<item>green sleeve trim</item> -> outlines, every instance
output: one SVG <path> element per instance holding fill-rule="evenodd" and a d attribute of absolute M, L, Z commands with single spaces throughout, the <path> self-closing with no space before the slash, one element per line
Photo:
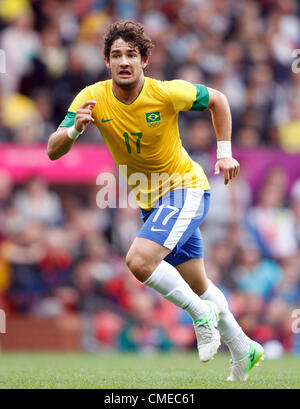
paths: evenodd
<path fill-rule="evenodd" d="M 192 111 L 202 111 L 208 108 L 209 98 L 209 93 L 207 87 L 201 84 L 193 84 L 197 91 L 196 99 L 190 109 Z"/>
<path fill-rule="evenodd" d="M 64 119 L 59 126 L 62 127 L 70 127 L 74 125 L 75 123 L 76 112 L 74 112 L 68 111 Z"/>

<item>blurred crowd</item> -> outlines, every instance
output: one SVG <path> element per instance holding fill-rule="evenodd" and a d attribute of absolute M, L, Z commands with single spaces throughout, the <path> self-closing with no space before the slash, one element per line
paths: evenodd
<path fill-rule="evenodd" d="M 122 209 L 99 209 L 96 204 L 96 186 L 49 186 L 41 177 L 33 177 L 23 186 L 14 184 L 9 174 L 3 171 L 0 175 L 0 306 L 10 313 L 55 317 L 79 312 L 90 318 L 90 335 L 89 348 L 105 347 L 125 350 L 162 349 L 193 347 L 195 342 L 191 319 L 187 314 L 135 279 L 126 267 L 125 255 L 141 226 L 140 210 L 129 207 Z M 281 351 L 300 353 L 299 335 L 292 331 L 294 316 L 292 312 L 300 307 L 300 179 L 293 185 L 289 196 L 285 195 L 286 175 L 283 169 L 273 167 L 265 177 L 254 204 L 249 184 L 242 175 L 225 188 L 222 177 L 211 179 L 212 201 L 210 211 L 201 227 L 205 245 L 205 257 L 208 276 L 222 289 L 228 300 L 232 311 L 248 335 L 263 343 L 276 342 Z"/>
<path fill-rule="evenodd" d="M 31 0 L 2 0 L 0 6 L 0 47 L 6 54 L 6 73 L 0 75 L 2 100 L 0 112 L 0 140 L 30 143 L 45 141 L 63 119 L 73 97 L 86 85 L 109 78 L 103 58 L 103 34 L 108 24 L 117 19 L 133 19 L 143 23 L 146 31 L 155 43 L 147 75 L 166 80 L 180 78 L 195 83 L 203 83 L 224 92 L 230 103 L 233 116 L 233 139 L 237 145 L 249 148 L 264 145 L 274 145 L 290 152 L 300 152 L 300 84 L 299 65 L 300 33 L 299 5 L 297 0 L 210 0 Z M 196 117 L 185 115 L 182 120 L 183 129 L 187 130 Z M 90 130 L 83 140 L 100 140 L 97 130 Z M 204 145 L 214 142 L 210 137 L 210 142 L 202 141 Z"/>
<path fill-rule="evenodd" d="M 272 146 L 291 153 L 300 153 L 300 75 L 291 67 L 297 56 L 292 52 L 300 47 L 300 9 L 297 0 L 231 0 L 106 0 L 31 0 L 3 0 L 0 4 L 0 46 L 5 52 L 6 74 L 0 74 L 0 142 L 25 144 L 45 142 L 64 117 L 67 109 L 76 93 L 88 84 L 108 78 L 103 58 L 103 34 L 109 22 L 126 18 L 141 21 L 155 44 L 147 74 L 159 79 L 181 78 L 194 83 L 203 83 L 224 92 L 228 98 L 233 116 L 233 138 L 235 145 L 249 150 L 263 146 Z M 142 224 L 138 209 L 99 209 L 96 204 L 96 186 L 51 186 L 38 176 L 32 178 L 24 185 L 16 185 L 8 173 L 0 170 L 0 307 L 12 313 L 58 316 L 80 312 L 87 316 L 91 335 L 84 344 L 87 349 L 112 348 L 132 351 L 195 347 L 195 339 L 189 316 L 137 281 L 127 269 L 123 258 Z M 256 197 L 243 173 L 225 189 L 221 177 L 210 179 L 213 196 L 210 210 L 201 228 L 204 237 L 207 274 L 223 290 L 229 301 L 230 307 L 247 334 L 260 342 L 274 346 L 273 350 L 300 353 L 300 336 L 292 332 L 292 312 L 300 306 L 300 179 L 287 191 L 287 175 L 283 168 L 277 167 L 264 174 Z M 209 113 L 193 113 L 181 114 L 180 127 L 184 146 L 208 173 L 212 166 L 210 151 L 215 142 Z M 91 126 L 78 142 L 101 142 L 101 135 Z"/>

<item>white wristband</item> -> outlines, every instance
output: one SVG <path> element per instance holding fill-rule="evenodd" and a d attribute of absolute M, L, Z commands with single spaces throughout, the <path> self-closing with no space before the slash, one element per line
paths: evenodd
<path fill-rule="evenodd" d="M 231 142 L 232 141 L 218 141 L 217 144 L 217 159 L 224 158 L 228 158 L 232 157 Z"/>
<path fill-rule="evenodd" d="M 78 131 L 75 127 L 75 125 L 71 126 L 73 127 L 68 128 L 67 134 L 69 138 L 73 140 L 74 142 L 78 137 L 79 135 L 83 133 L 83 131 Z"/>

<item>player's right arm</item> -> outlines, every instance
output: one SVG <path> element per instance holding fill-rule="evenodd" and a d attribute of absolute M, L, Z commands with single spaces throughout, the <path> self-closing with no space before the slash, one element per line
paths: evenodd
<path fill-rule="evenodd" d="M 92 111 L 95 106 L 96 101 L 92 100 L 88 100 L 81 105 L 76 112 L 75 122 L 72 127 L 58 127 L 56 131 L 52 134 L 51 134 L 48 142 L 47 153 L 51 160 L 55 160 L 68 153 L 77 138 L 80 133 L 82 133 L 89 124 L 94 122 L 94 118 L 92 116 Z"/>

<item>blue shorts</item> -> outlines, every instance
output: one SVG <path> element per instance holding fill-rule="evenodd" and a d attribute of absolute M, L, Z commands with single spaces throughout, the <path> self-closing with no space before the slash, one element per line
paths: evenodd
<path fill-rule="evenodd" d="M 161 197 L 157 205 L 148 211 L 141 209 L 142 217 L 144 224 L 139 232 L 138 237 L 149 239 L 171 250 L 164 260 L 175 266 L 183 263 L 193 258 L 203 258 L 203 242 L 201 233 L 199 227 L 208 212 L 210 201 L 210 190 L 203 191 L 191 188 L 186 189 L 177 189 L 170 192 Z"/>

